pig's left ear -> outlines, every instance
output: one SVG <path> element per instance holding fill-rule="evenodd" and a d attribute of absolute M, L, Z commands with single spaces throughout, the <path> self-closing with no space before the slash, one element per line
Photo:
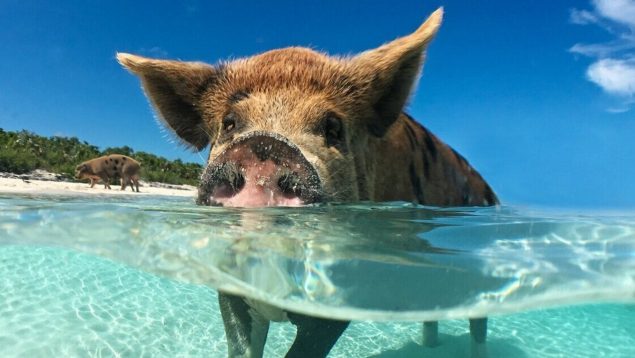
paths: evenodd
<path fill-rule="evenodd" d="M 203 120 L 200 110 L 200 99 L 205 90 L 212 84 L 217 76 L 217 70 L 213 67 L 204 63 L 161 60 L 151 59 L 124 53 L 118 53 L 117 58 L 120 63 L 131 72 L 140 77 L 142 84 L 147 96 L 163 121 L 185 144 L 200 150 L 206 147 L 213 138 L 214 132 Z"/>
<path fill-rule="evenodd" d="M 439 29 L 443 15 L 443 9 L 439 8 L 412 34 L 395 40 L 375 49 L 364 52 L 351 59 L 351 69 L 362 84 L 365 99 L 376 110 L 378 118 L 374 118 L 369 127 L 372 133 L 381 136 L 395 121 L 405 106 L 413 86 L 419 75 L 427 46 Z"/>

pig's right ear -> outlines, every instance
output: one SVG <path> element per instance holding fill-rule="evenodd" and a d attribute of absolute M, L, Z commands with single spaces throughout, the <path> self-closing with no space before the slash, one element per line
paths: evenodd
<path fill-rule="evenodd" d="M 214 134 L 215 129 L 208 126 L 203 119 L 200 110 L 199 102 L 202 95 L 205 91 L 214 81 L 217 76 L 217 70 L 212 66 L 202 63 L 150 59 L 139 56 L 123 53 L 118 53 L 117 58 L 120 64 L 139 77 L 146 94 L 162 120 L 188 146 L 201 150 L 207 146 Z"/>

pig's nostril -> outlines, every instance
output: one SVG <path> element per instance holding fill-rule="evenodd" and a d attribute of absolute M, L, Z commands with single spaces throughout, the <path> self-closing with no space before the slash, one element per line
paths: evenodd
<path fill-rule="evenodd" d="M 216 198 L 231 197 L 240 192 L 245 185 L 245 179 L 243 175 L 237 172 L 226 172 L 226 177 L 221 179 L 215 187 L 213 191 L 213 196 Z"/>
<path fill-rule="evenodd" d="M 290 197 L 300 197 L 302 189 L 302 184 L 300 179 L 298 175 L 294 173 L 288 173 L 290 174 L 285 174 L 280 177 L 278 181 L 278 186 L 283 194 Z"/>
<path fill-rule="evenodd" d="M 238 173 L 234 176 L 232 183 L 232 186 L 237 193 L 239 191 L 244 187 L 245 183 L 245 178 L 242 174 Z"/>
<path fill-rule="evenodd" d="M 234 173 L 234 175 L 230 176 L 227 180 L 225 184 L 230 188 L 233 193 L 232 194 L 238 193 L 244 187 L 245 183 L 245 179 L 243 175 L 239 173 Z"/>

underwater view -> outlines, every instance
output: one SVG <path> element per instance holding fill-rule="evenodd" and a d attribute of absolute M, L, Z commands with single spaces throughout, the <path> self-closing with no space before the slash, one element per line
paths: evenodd
<path fill-rule="evenodd" d="M 195 206 L 191 198 L 168 197 L 1 195 L 0 201 L 0 357 L 52 356 L 195 357 L 203 356 L 222 357 L 228 355 L 216 289 L 264 301 L 274 306 L 321 317 L 353 320 L 328 357 L 469 357 L 469 317 L 489 316 L 488 349 L 490 357 L 635 357 L 635 216 L 631 214 L 577 214 L 506 207 L 437 209 L 400 202 L 391 203 L 333 204 L 299 208 L 237 209 Z M 265 347 L 265 357 L 282 357 L 292 342 L 296 329 L 288 323 L 273 323 Z M 439 347 L 422 347 L 422 322 L 439 319 Z"/>

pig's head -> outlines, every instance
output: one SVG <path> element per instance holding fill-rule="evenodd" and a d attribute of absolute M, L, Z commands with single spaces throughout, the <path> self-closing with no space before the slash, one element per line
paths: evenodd
<path fill-rule="evenodd" d="M 91 170 L 89 165 L 85 163 L 80 163 L 82 164 L 77 165 L 75 169 L 75 178 L 78 179 L 83 179 L 87 178 L 92 174 L 93 174 Z"/>
<path fill-rule="evenodd" d="M 419 73 L 427 45 L 436 33 L 443 15 L 440 8 L 414 33 L 358 55 L 346 58 L 332 57 L 304 48 L 285 48 L 213 66 L 205 63 L 158 60 L 120 53 L 116 56 L 120 63 L 140 78 L 146 93 L 164 124 L 187 146 L 201 150 L 211 145 L 209 157 L 199 188 L 199 203 L 208 205 L 243 206 L 294 206 L 323 201 L 354 201 L 367 199 L 368 185 L 372 185 L 373 153 L 368 147 L 369 138 L 381 138 L 401 113 Z"/>

